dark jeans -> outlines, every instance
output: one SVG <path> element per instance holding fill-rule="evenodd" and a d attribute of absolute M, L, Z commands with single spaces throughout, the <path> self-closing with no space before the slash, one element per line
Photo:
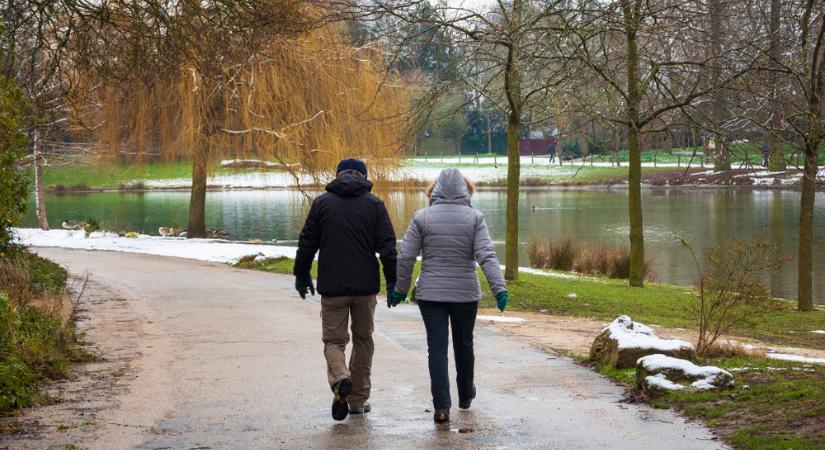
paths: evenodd
<path fill-rule="evenodd" d="M 451 408 L 450 387 L 448 369 L 448 347 L 449 329 L 451 326 L 454 353 L 457 376 L 456 381 L 460 403 L 473 397 L 474 371 L 473 331 L 479 302 L 461 303 L 435 302 L 428 301 L 417 301 L 427 331 L 428 360 L 431 383 L 431 391 L 435 410 Z"/>

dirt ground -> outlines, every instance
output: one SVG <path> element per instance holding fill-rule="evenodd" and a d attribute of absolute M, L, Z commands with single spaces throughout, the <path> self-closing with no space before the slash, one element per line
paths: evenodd
<path fill-rule="evenodd" d="M 525 322 L 495 322 L 496 325 L 537 345 L 565 353 L 569 352 L 578 355 L 587 355 L 594 339 L 610 322 L 584 318 L 557 316 L 534 313 L 508 312 L 506 316 L 524 318 Z M 815 358 L 825 358 L 825 350 L 804 348 L 776 346 L 752 339 L 738 336 L 731 336 L 721 340 L 721 344 L 741 347 L 749 352 L 760 354 L 769 352 L 786 353 Z M 661 327 L 654 324 L 645 324 L 654 328 L 659 338 L 676 338 L 695 343 L 698 334 L 691 330 Z M 479 315 L 498 316 L 499 312 L 494 309 L 480 310 Z"/>

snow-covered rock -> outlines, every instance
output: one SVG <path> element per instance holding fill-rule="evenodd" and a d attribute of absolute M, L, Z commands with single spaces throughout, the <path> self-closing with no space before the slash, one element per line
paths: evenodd
<path fill-rule="evenodd" d="M 638 322 L 633 322 L 629 316 L 623 315 L 616 319 L 598 335 L 591 346 L 590 355 L 591 360 L 612 364 L 619 369 L 634 367 L 640 357 L 653 354 L 663 354 L 683 358 L 692 358 L 694 350 L 692 344 L 678 339 L 662 339 L 656 336 L 652 329 Z"/>
<path fill-rule="evenodd" d="M 730 372 L 714 366 L 699 366 L 687 360 L 676 358 L 661 354 L 654 354 L 639 358 L 636 365 L 636 371 L 637 385 L 642 391 L 654 394 L 666 390 L 679 390 L 687 388 L 698 390 L 705 390 L 722 389 L 732 387 L 734 383 L 733 377 Z"/>

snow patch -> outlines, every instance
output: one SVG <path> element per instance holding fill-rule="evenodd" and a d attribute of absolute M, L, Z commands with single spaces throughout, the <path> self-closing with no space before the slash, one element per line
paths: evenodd
<path fill-rule="evenodd" d="M 684 389 L 684 386 L 673 382 L 667 379 L 665 375 L 660 373 L 655 375 L 647 376 L 645 379 L 649 386 L 659 388 L 665 390 L 679 390 Z"/>
<path fill-rule="evenodd" d="M 687 378 L 696 380 L 691 383 L 691 387 L 697 390 L 706 390 L 717 389 L 721 377 L 724 385 L 733 378 L 731 374 L 723 369 L 713 366 L 699 366 L 689 361 L 660 354 L 655 354 L 642 357 L 637 362 L 643 369 L 649 372 L 660 372 L 653 376 L 659 376 L 666 380 L 665 372 L 678 372 Z M 646 380 L 650 379 L 649 375 Z"/>
<path fill-rule="evenodd" d="M 817 364 L 825 364 L 825 358 L 820 358 L 808 357 L 800 355 L 782 353 L 778 353 L 770 352 L 766 356 L 772 359 L 787 361 L 808 363 Z"/>
<path fill-rule="evenodd" d="M 523 323 L 527 321 L 523 318 L 518 317 L 500 316 L 494 316 L 478 315 L 477 320 L 493 322 L 510 323 Z"/>
<path fill-rule="evenodd" d="M 825 335 L 825 330 L 813 330 L 809 333 L 820 334 Z"/>
<path fill-rule="evenodd" d="M 684 349 L 693 349 L 693 345 L 685 341 L 674 339 L 662 339 L 656 336 L 653 330 L 643 324 L 637 322 L 633 322 L 629 316 L 623 315 L 614 320 L 611 324 L 606 327 L 603 331 L 609 331 L 611 338 L 617 341 L 619 349 L 635 348 L 650 349 L 665 352 L 676 351 Z"/>

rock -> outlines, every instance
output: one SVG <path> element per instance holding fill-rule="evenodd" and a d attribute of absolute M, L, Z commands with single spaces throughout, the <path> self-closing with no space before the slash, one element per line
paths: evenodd
<path fill-rule="evenodd" d="M 655 354 L 639 358 L 636 367 L 636 377 L 637 385 L 642 391 L 652 395 L 658 394 L 667 390 L 680 390 L 684 389 L 703 390 L 724 389 L 734 386 L 734 379 L 729 372 L 714 366 L 699 366 L 689 361 L 660 354 Z"/>
<path fill-rule="evenodd" d="M 611 364 L 620 369 L 631 368 L 635 366 L 639 358 L 647 355 L 658 354 L 663 354 L 681 358 L 692 358 L 694 353 L 693 344 L 677 339 L 661 339 L 656 336 L 652 329 L 640 323 L 632 321 L 630 317 L 624 315 L 617 318 L 596 337 L 590 349 L 590 359 L 606 364 Z"/>

